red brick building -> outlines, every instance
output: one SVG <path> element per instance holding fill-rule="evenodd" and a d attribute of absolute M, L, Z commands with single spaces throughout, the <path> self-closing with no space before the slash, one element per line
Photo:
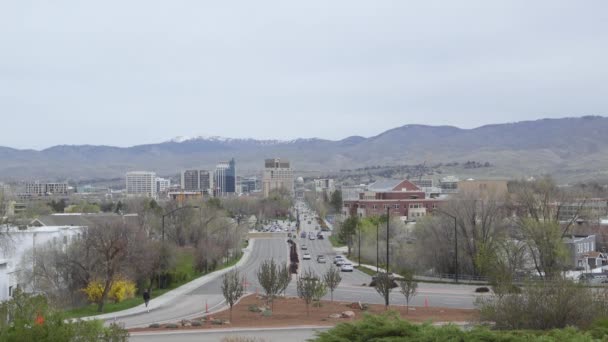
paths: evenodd
<path fill-rule="evenodd" d="M 399 216 L 408 221 L 414 221 L 418 218 L 425 216 L 438 206 L 442 199 L 424 197 L 426 193 L 408 180 L 385 180 L 376 182 L 368 186 L 366 191 L 360 193 L 358 199 L 354 200 L 344 200 L 342 214 L 361 217 L 378 216 L 386 213 L 386 207 L 390 208 L 391 216 Z"/>

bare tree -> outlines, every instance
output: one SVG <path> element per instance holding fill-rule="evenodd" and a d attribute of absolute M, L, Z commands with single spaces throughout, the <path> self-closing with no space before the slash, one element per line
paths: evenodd
<path fill-rule="evenodd" d="M 340 283 L 342 279 L 341 277 L 340 270 L 332 265 L 323 276 L 323 279 L 325 283 L 329 289 L 331 298 L 332 303 L 333 301 L 333 293 Z"/>
<path fill-rule="evenodd" d="M 407 272 L 403 275 L 403 279 L 400 280 L 399 283 L 401 293 L 403 294 L 406 300 L 406 312 L 409 312 L 409 303 L 412 298 L 416 295 L 417 291 L 418 283 L 414 279 L 412 272 Z"/>
<path fill-rule="evenodd" d="M 132 229 L 123 222 L 113 222 L 115 223 L 97 224 L 92 226 L 87 229 L 87 239 L 90 244 L 91 251 L 97 266 L 97 275 L 102 279 L 103 287 L 102 297 L 98 305 L 98 311 L 102 312 L 107 297 L 111 287 L 116 278 L 125 265 L 126 258 L 128 255 L 129 246 L 132 241 Z"/>
<path fill-rule="evenodd" d="M 272 307 L 273 309 L 274 297 L 279 293 L 280 283 L 280 269 L 279 265 L 275 262 L 273 258 L 269 260 L 265 260 L 260 266 L 257 272 L 257 278 L 266 295 L 267 299 L 267 304 L 272 302 Z"/>
<path fill-rule="evenodd" d="M 244 291 L 244 285 L 243 285 L 245 281 L 244 277 L 241 277 L 239 271 L 235 268 L 229 272 L 224 274 L 222 278 L 222 283 L 221 287 L 223 295 L 230 307 L 230 319 L 232 322 L 232 312 L 233 306 L 239 298 L 243 295 Z"/>

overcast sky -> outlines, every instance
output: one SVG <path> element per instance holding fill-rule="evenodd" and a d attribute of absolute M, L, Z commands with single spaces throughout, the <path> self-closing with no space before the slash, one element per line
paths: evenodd
<path fill-rule="evenodd" d="M 383 1 L 379 0 L 231 1 L 81 1 L 14 1 L 0 1 L 0 146 L 41 149 L 58 144 L 102 144 L 122 146 L 159 142 L 178 136 L 209 135 L 286 139 L 309 137 L 339 139 L 353 135 L 372 136 L 391 128 L 413 123 L 471 128 L 486 124 L 565 116 L 608 115 L 608 1 L 487 1 Z"/>

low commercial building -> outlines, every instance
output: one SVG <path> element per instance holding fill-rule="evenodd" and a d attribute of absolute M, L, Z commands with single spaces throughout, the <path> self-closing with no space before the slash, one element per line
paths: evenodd
<path fill-rule="evenodd" d="M 434 210 L 442 200 L 437 198 L 426 198 L 426 193 L 408 180 L 383 180 L 369 185 L 365 191 L 359 193 L 357 199 L 353 199 L 349 194 L 349 199 L 343 199 L 343 209 L 342 214 L 345 216 L 355 216 L 363 217 L 384 215 L 388 209 L 391 215 L 400 217 L 402 220 L 413 221 L 425 216 Z"/>

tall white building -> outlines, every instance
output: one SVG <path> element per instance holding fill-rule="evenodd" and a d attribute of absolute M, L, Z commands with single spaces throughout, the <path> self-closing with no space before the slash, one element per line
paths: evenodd
<path fill-rule="evenodd" d="M 282 160 L 279 158 L 265 159 L 265 167 L 263 177 L 263 192 L 265 197 L 267 197 L 271 191 L 282 188 L 288 190 L 290 194 L 294 194 L 294 174 L 291 168 L 288 160 Z"/>
<path fill-rule="evenodd" d="M 126 172 L 126 185 L 127 195 L 144 196 L 155 198 L 157 194 L 157 189 L 156 176 L 155 172 L 141 171 Z"/>

